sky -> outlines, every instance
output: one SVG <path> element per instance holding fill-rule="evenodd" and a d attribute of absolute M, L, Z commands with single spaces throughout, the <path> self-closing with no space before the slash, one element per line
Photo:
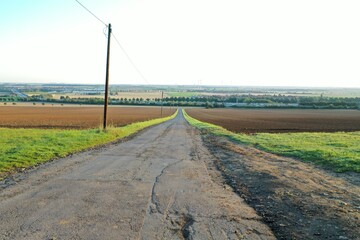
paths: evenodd
<path fill-rule="evenodd" d="M 111 41 L 110 72 L 110 84 L 146 84 L 274 86 L 345 87 L 360 88 L 360 1 L 354 0 L 192 0 L 79 0 L 105 23 L 111 23 L 114 34 L 146 79 L 143 79 L 130 63 L 112 37 Z M 0 0 L 0 82 L 65 83 L 100 84 L 105 83 L 106 52 L 107 39 L 104 34 L 105 26 L 85 10 L 74 0 Z"/>

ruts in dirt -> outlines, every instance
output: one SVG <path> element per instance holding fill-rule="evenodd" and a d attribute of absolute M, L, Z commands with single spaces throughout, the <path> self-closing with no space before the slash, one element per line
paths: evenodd
<path fill-rule="evenodd" d="M 279 156 L 261 151 L 257 149 L 229 141 L 223 138 L 216 137 L 205 133 L 203 137 L 206 146 L 217 159 L 209 163 L 220 170 L 227 184 L 231 185 L 234 191 L 253 207 L 257 212 L 271 228 L 278 239 L 360 239 L 360 173 L 334 173 L 323 170 L 309 163 L 305 163 L 298 160 Z"/>

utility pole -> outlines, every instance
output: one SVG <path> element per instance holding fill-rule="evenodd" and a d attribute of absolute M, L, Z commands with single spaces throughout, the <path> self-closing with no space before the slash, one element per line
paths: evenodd
<path fill-rule="evenodd" d="M 110 48 L 111 30 L 111 25 L 109 22 L 108 29 L 108 37 L 107 54 L 106 73 L 105 91 L 104 108 L 103 127 L 104 130 L 106 130 L 107 122 L 107 115 L 108 101 L 109 83 L 109 73 L 110 55 Z"/>
<path fill-rule="evenodd" d="M 161 119 L 163 115 L 163 93 L 164 93 L 162 90 L 161 99 Z"/>

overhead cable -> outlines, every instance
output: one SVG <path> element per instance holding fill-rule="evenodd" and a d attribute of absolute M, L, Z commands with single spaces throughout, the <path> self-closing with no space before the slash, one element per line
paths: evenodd
<path fill-rule="evenodd" d="M 111 33 L 114 38 L 116 42 L 127 58 L 131 64 L 141 77 L 145 82 L 149 84 L 149 83 L 142 73 L 139 69 L 135 64 L 126 51 L 119 41 L 116 37 L 113 32 Z"/>
<path fill-rule="evenodd" d="M 115 40 L 118 45 L 125 55 L 126 57 L 137 72 L 146 83 L 149 83 L 137 66 L 136 66 L 134 62 L 130 57 L 124 48 L 116 37 L 113 32 L 111 33 Z M 75 0 L 76 2 L 88 12 L 99 21 L 108 28 L 108 25 L 98 17 L 91 11 L 80 2 L 81 1 Z M 103 31 L 105 36 L 108 37 L 105 32 L 105 28 Z"/>
<path fill-rule="evenodd" d="M 87 11 L 92 15 L 99 21 L 107 27 L 108 27 L 108 25 L 98 17 L 91 11 L 80 2 L 81 1 L 76 0 L 75 1 Z"/>

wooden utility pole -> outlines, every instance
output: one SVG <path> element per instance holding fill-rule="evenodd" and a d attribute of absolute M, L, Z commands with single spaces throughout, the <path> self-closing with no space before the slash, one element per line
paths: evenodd
<path fill-rule="evenodd" d="M 106 72 L 105 93 L 104 110 L 103 124 L 103 128 L 105 131 L 107 124 L 107 115 L 108 101 L 109 83 L 109 73 L 110 55 L 110 48 L 111 30 L 111 25 L 109 22 L 108 29 L 108 37 L 107 54 Z"/>

